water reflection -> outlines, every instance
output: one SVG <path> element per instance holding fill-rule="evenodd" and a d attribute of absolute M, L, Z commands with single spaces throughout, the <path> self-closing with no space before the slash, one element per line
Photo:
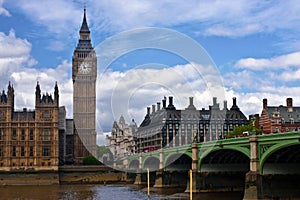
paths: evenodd
<path fill-rule="evenodd" d="M 137 190 L 132 187 L 124 186 L 119 186 L 87 185 L 53 185 L 49 186 L 0 186 L 0 199 L 27 200 L 37 200 L 41 199 L 46 200 L 109 200 L 146 200 L 148 199 L 146 190 Z M 214 199 L 242 199 L 241 194 L 236 194 L 232 193 L 226 194 L 219 193 L 217 194 L 207 194 L 195 195 L 193 199 L 209 200 Z M 151 193 L 151 200 L 174 199 L 190 199 L 187 193 L 183 194 L 183 193 L 174 195 L 160 194 L 155 194 Z"/>

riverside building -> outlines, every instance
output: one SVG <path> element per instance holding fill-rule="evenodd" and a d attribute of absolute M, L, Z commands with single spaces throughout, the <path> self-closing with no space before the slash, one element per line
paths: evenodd
<path fill-rule="evenodd" d="M 58 123 L 59 119 L 59 93 L 57 84 L 55 84 L 53 96 L 47 93 L 42 95 L 39 83 L 36 84 L 35 99 L 35 110 L 29 110 L 25 108 L 19 111 L 15 110 L 14 105 L 14 87 L 9 82 L 7 93 L 3 90 L 0 100 L 0 171 L 37 171 L 44 170 L 56 171 L 58 170 L 59 158 L 59 127 Z"/>
<path fill-rule="evenodd" d="M 159 149 L 165 147 L 171 147 L 191 144 L 193 141 L 198 142 L 203 142 L 216 140 L 224 138 L 229 131 L 233 131 L 234 126 L 248 125 L 249 121 L 241 111 L 237 105 L 236 98 L 233 98 L 232 108 L 228 109 L 226 100 L 224 103 L 224 107 L 221 109 L 216 97 L 213 98 L 213 105 L 209 106 L 209 109 L 203 109 L 199 110 L 194 106 L 192 97 L 189 98 L 189 104 L 187 108 L 183 110 L 176 109 L 176 108 L 173 104 L 173 97 L 169 97 L 169 102 L 167 106 L 166 98 L 162 100 L 162 108 L 160 102 L 152 106 L 152 112 L 150 107 L 147 108 L 147 113 L 139 128 L 134 134 L 137 145 L 137 152 L 147 152 Z"/>
<path fill-rule="evenodd" d="M 293 99 L 291 98 L 287 98 L 286 101 L 286 106 L 281 105 L 277 106 L 269 106 L 267 100 L 268 99 L 263 99 L 263 107 L 259 121 L 259 125 L 260 129 L 263 129 L 263 133 L 266 134 L 272 133 L 287 132 L 299 130 L 300 126 L 300 107 L 294 106 L 293 105 Z"/>
<path fill-rule="evenodd" d="M 120 158 L 133 154 L 136 152 L 136 143 L 133 136 L 134 134 L 137 130 L 137 126 L 133 119 L 130 125 L 126 123 L 124 118 L 125 117 L 121 116 L 118 122 L 114 121 L 111 134 L 110 136 L 106 135 L 106 144 L 107 148 L 109 148 L 110 152 L 112 152 L 115 157 Z"/>

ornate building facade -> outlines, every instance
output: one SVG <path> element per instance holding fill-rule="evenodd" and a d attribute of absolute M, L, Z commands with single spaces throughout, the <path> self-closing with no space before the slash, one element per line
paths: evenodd
<path fill-rule="evenodd" d="M 81 28 L 79 32 L 79 39 L 78 44 L 74 51 L 72 61 L 72 69 L 73 91 L 73 104 L 74 134 L 74 162 L 78 164 L 82 163 L 83 158 L 91 153 L 95 156 L 96 148 L 96 90 L 97 68 L 97 59 L 95 51 L 91 43 L 90 31 L 87 23 L 86 16 L 86 9 L 84 9 L 84 14 L 82 23 Z"/>
<path fill-rule="evenodd" d="M 137 126 L 133 119 L 129 126 L 125 121 L 124 117 L 122 115 L 119 120 L 119 122 L 115 121 L 114 121 L 112 129 L 111 136 L 106 135 L 106 145 L 115 157 L 121 158 L 128 155 L 134 154 L 136 151 L 136 144 L 133 135 L 137 130 Z"/>
<path fill-rule="evenodd" d="M 263 107 L 259 121 L 259 125 L 260 129 L 263 129 L 263 133 L 266 134 L 273 133 L 286 132 L 298 130 L 300 127 L 300 107 L 293 106 L 293 99 L 291 98 L 287 98 L 286 101 L 286 106 L 281 105 L 279 106 L 268 106 L 267 99 L 263 99 Z"/>
<path fill-rule="evenodd" d="M 7 95 L 4 90 L 1 95 L 0 104 L 0 167 L 1 171 L 38 171 L 42 170 L 57 171 L 59 163 L 59 94 L 57 83 L 54 89 L 54 97 L 48 94 L 41 95 L 41 91 L 39 83 L 37 83 L 35 95 L 35 110 L 28 110 L 25 108 L 21 111 L 14 111 L 14 89 L 10 82 L 8 86 Z"/>
<path fill-rule="evenodd" d="M 150 107 L 147 108 L 147 113 L 137 132 L 133 133 L 137 143 L 137 152 L 143 152 L 155 150 L 164 147 L 171 147 L 191 144 L 193 141 L 198 142 L 202 142 L 216 140 L 223 138 L 229 131 L 233 131 L 234 126 L 248 125 L 249 121 L 246 117 L 240 110 L 236 102 L 236 98 L 233 98 L 233 105 L 229 110 L 227 107 L 227 102 L 224 100 L 224 107 L 222 110 L 217 102 L 217 98 L 213 98 L 213 105 L 209 106 L 208 110 L 205 109 L 197 110 L 193 103 L 193 98 L 189 97 L 189 106 L 183 110 L 178 110 L 173 104 L 173 97 L 169 97 L 169 103 L 167 107 L 166 99 L 162 99 L 162 109 L 160 102 L 152 106 L 152 113 Z"/>

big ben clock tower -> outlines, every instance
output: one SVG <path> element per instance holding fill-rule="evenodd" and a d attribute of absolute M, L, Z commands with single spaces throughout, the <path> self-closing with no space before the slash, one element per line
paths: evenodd
<path fill-rule="evenodd" d="M 97 67 L 97 59 L 95 51 L 91 44 L 90 31 L 87 23 L 86 16 L 86 8 L 84 8 L 84 14 L 82 23 L 81 28 L 79 34 L 79 39 L 78 44 L 74 51 L 72 61 L 72 69 L 73 91 L 73 114 L 75 131 L 74 132 L 74 159 L 75 163 L 80 164 L 85 156 L 91 154 L 95 155 L 96 149 L 96 103 L 96 89 Z"/>

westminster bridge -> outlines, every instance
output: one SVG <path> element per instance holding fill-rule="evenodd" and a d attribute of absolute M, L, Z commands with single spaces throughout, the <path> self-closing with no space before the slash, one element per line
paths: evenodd
<path fill-rule="evenodd" d="M 300 197 L 300 135 L 300 131 L 292 132 L 262 135 L 253 135 L 249 137 L 242 137 L 205 142 L 182 146 L 165 148 L 151 152 L 132 155 L 123 160 L 123 164 L 122 169 L 126 168 L 130 172 L 136 174 L 135 180 L 135 184 L 140 185 L 146 183 L 146 170 L 150 168 L 151 174 L 151 183 L 154 189 L 164 188 L 183 187 L 189 190 L 189 180 L 188 171 L 192 169 L 193 181 L 193 192 L 213 192 L 236 191 L 244 191 L 244 199 L 272 199 L 282 197 Z"/>

